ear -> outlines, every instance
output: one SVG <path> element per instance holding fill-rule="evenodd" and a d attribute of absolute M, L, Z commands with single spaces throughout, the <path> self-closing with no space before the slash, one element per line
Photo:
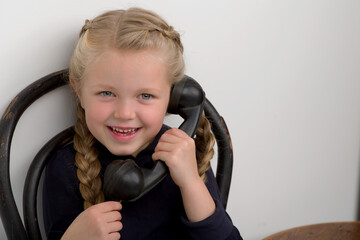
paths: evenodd
<path fill-rule="evenodd" d="M 69 81 L 71 86 L 75 92 L 78 97 L 80 98 L 80 92 L 73 78 L 71 77 L 70 76 Z"/>
<path fill-rule="evenodd" d="M 75 83 L 74 79 L 70 77 L 69 81 L 71 86 L 76 94 L 77 97 L 81 105 L 82 106 L 83 106 L 82 101 L 82 99 L 80 89 L 76 83 Z"/>

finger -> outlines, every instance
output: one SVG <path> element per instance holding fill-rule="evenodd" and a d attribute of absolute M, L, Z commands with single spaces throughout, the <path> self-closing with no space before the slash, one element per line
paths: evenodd
<path fill-rule="evenodd" d="M 166 134 L 164 135 L 171 135 L 183 138 L 189 138 L 189 135 L 182 130 L 177 128 L 173 128 L 168 130 L 162 135 Z"/>
<path fill-rule="evenodd" d="M 111 212 L 106 213 L 105 217 L 105 221 L 109 223 L 112 222 L 116 221 L 120 221 L 122 218 L 122 216 L 120 212 L 116 210 Z"/>
<path fill-rule="evenodd" d="M 175 135 L 171 134 L 163 134 L 159 140 L 159 143 L 162 142 L 175 143 L 182 139 L 182 138 L 179 137 Z"/>
<path fill-rule="evenodd" d="M 95 205 L 93 206 L 99 208 L 99 211 L 103 213 L 105 213 L 113 211 L 118 211 L 122 209 L 122 206 L 120 202 L 114 201 L 106 201 L 108 202 L 103 202 Z"/>
<path fill-rule="evenodd" d="M 154 152 L 152 156 L 153 160 L 158 160 L 158 159 L 162 160 L 166 162 L 169 159 L 175 158 L 175 157 L 179 156 L 182 150 L 181 144 L 163 143 L 159 143 Z"/>
<path fill-rule="evenodd" d="M 186 138 L 181 138 L 172 136 L 168 136 L 162 140 L 160 140 L 155 148 L 155 151 L 164 151 L 183 150 L 187 150 L 192 149 L 195 145 L 195 143 L 193 139 L 187 136 Z"/>
<path fill-rule="evenodd" d="M 177 143 L 168 142 L 160 141 L 162 142 L 158 142 L 157 146 L 155 148 L 155 152 L 160 151 L 172 151 L 172 150 L 177 148 L 177 145 L 180 143 L 176 142 Z"/>
<path fill-rule="evenodd" d="M 166 164 L 166 161 L 169 157 L 170 156 L 169 152 L 165 151 L 159 151 L 155 152 L 152 156 L 152 159 L 156 161 L 164 161 Z"/>
<path fill-rule="evenodd" d="M 121 238 L 121 234 L 118 232 L 111 232 L 113 233 L 109 233 L 108 236 L 107 240 L 119 240 Z"/>
<path fill-rule="evenodd" d="M 164 143 L 171 143 L 175 144 L 182 140 L 182 138 L 176 135 L 170 134 L 172 133 L 166 133 L 168 134 L 163 134 L 160 138 L 158 143 L 157 146 L 159 146 L 159 144 Z"/>
<path fill-rule="evenodd" d="M 109 223 L 107 227 L 109 233 L 117 232 L 121 230 L 123 227 L 122 223 L 120 221 L 116 221 L 116 222 Z"/>

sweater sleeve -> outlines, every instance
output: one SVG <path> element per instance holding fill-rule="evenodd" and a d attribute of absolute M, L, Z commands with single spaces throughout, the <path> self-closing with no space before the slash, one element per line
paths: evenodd
<path fill-rule="evenodd" d="M 194 239 L 219 240 L 243 240 L 237 228 L 233 224 L 229 216 L 223 207 L 221 203 L 220 197 L 219 190 L 217 186 L 216 180 L 211 169 L 207 173 L 207 180 L 206 185 L 210 193 L 214 200 L 216 206 L 216 210 L 212 215 L 205 219 L 201 221 L 197 222 L 189 222 L 186 217 L 181 218 L 183 223 L 187 229 L 190 236 Z"/>
<path fill-rule="evenodd" d="M 74 155 L 72 151 L 72 145 L 61 149 L 50 159 L 45 171 L 45 175 L 43 187 L 43 210 L 44 222 L 47 239 L 53 240 L 60 239 L 63 234 L 71 223 L 82 210 L 80 195 L 78 188 L 78 183 L 75 178 L 76 169 L 74 165 Z"/>

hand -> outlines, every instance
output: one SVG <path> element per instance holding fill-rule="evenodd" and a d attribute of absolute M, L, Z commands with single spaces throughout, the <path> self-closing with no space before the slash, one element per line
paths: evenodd
<path fill-rule="evenodd" d="M 159 159 L 165 162 L 169 169 L 173 181 L 179 186 L 183 201 L 184 208 L 189 221 L 194 222 L 201 221 L 215 212 L 215 204 L 207 188 L 198 173 L 196 157 L 196 148 L 194 140 L 187 135 L 186 133 L 179 129 L 174 128 L 166 131 L 160 138 L 158 144 L 152 157 L 155 161 Z"/>
<path fill-rule="evenodd" d="M 169 169 L 171 176 L 173 180 L 180 188 L 193 185 L 192 184 L 196 181 L 202 180 L 201 179 L 198 173 L 196 157 L 196 149 L 194 140 L 190 137 L 183 131 L 177 128 L 173 128 L 166 131 L 161 137 L 155 149 L 155 151 L 152 157 L 155 160 L 161 160 L 165 162 Z"/>
<path fill-rule="evenodd" d="M 122 230 L 121 215 L 119 211 L 122 207 L 121 202 L 109 201 L 110 202 L 105 202 L 94 205 L 83 211 L 72 223 L 66 231 L 61 239 L 62 240 L 66 240 L 75 239 L 79 240 L 83 239 L 90 240 L 116 240 L 120 239 L 120 234 L 118 231 Z"/>

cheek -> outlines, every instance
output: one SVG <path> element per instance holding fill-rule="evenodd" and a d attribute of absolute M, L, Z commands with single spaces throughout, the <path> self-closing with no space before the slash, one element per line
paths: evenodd
<path fill-rule="evenodd" d="M 166 112 L 167 107 L 162 106 L 158 106 L 158 107 L 151 108 L 145 109 L 147 110 L 142 111 L 142 116 L 143 120 L 146 124 L 151 126 L 151 125 L 155 126 L 156 125 L 158 126 L 163 124 L 164 119 Z"/>
<path fill-rule="evenodd" d="M 91 107 L 85 108 L 85 110 L 86 120 L 88 124 L 93 123 L 102 123 L 106 120 L 107 120 L 111 113 L 112 112 L 110 107 L 109 106 L 96 104 L 94 103 L 95 104 L 90 104 Z"/>

